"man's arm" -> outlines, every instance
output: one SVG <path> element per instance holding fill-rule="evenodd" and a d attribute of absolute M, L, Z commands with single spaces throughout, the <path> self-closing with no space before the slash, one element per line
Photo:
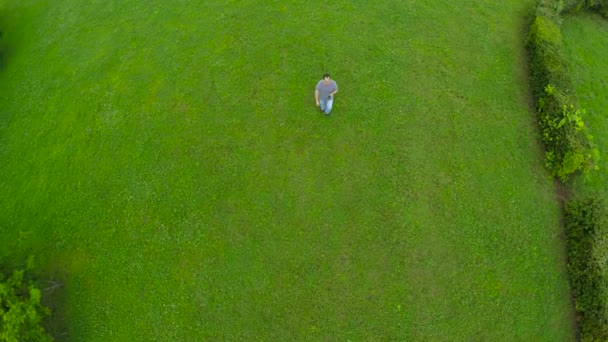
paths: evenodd
<path fill-rule="evenodd" d="M 315 89 L 315 100 L 317 107 L 319 104 L 319 93 L 318 89 Z"/>
<path fill-rule="evenodd" d="M 329 95 L 333 97 L 338 91 L 338 87 L 336 83 L 335 86 L 335 90 Z"/>

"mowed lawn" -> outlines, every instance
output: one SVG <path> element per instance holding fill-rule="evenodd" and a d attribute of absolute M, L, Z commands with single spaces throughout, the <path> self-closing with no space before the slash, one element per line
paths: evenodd
<path fill-rule="evenodd" d="M 601 196 L 608 199 L 608 160 L 607 156 L 608 148 L 608 140 L 605 134 L 608 130 L 608 69 L 606 65 L 606 56 L 608 56 L 608 20 L 597 15 L 585 14 L 567 17 L 563 24 L 562 32 L 564 44 L 563 50 L 565 55 L 580 104 L 586 111 L 584 118 L 589 132 L 594 137 L 594 141 L 601 154 L 600 169 L 587 175 L 576 182 L 575 187 L 579 195 Z"/>
<path fill-rule="evenodd" d="M 4 264 L 15 265 L 35 254 L 39 275 L 66 283 L 48 299 L 57 313 L 50 328 L 60 341 L 350 340 L 572 341 L 573 324 L 560 230 L 560 213 L 551 178 L 545 172 L 529 102 L 523 45 L 525 17 L 534 1 L 336 1 L 317 3 L 298 1 L 87 1 L 0 0 L 2 66 L 0 80 L 0 257 Z M 330 72 L 340 87 L 330 119 L 314 108 L 313 88 L 324 72 Z"/>

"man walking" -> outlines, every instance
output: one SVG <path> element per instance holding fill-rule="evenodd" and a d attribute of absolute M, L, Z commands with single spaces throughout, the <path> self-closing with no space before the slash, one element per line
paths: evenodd
<path fill-rule="evenodd" d="M 334 95 L 338 92 L 338 88 L 336 82 L 330 79 L 330 75 L 326 73 L 323 75 L 323 79 L 317 83 L 315 91 L 315 96 L 316 106 L 319 107 L 321 111 L 325 113 L 326 116 L 329 116 L 331 110 L 333 105 L 333 99 Z"/>

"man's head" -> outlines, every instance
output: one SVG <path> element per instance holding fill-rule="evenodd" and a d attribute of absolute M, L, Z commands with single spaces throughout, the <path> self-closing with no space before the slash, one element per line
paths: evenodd
<path fill-rule="evenodd" d="M 327 73 L 326 72 L 323 76 L 323 80 L 326 82 L 329 82 L 330 78 L 330 75 Z"/>

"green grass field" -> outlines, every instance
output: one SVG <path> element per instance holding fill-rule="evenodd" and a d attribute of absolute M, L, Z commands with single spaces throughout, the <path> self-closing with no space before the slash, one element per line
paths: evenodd
<path fill-rule="evenodd" d="M 600 165 L 600 170 L 589 174 L 575 183 L 575 188 L 578 195 L 587 196 L 601 196 L 608 199 L 608 160 L 605 155 L 608 150 L 608 138 L 602 133 L 608 131 L 608 82 L 608 70 L 605 65 L 606 57 L 608 53 L 608 20 L 596 15 L 583 14 L 569 17 L 564 21 L 562 30 L 564 45 L 563 49 L 581 106 L 587 110 L 584 119 L 587 124 L 589 132 L 593 137 L 601 154 Z"/>
<path fill-rule="evenodd" d="M 0 79 L 0 261 L 14 266 L 30 255 L 36 255 L 40 276 L 63 280 L 66 286 L 49 299 L 56 313 L 50 329 L 60 341 L 353 340 L 572 341 L 574 324 L 560 238 L 560 212 L 551 179 L 544 170 L 529 102 L 524 45 L 525 16 L 533 6 L 532 0 L 499 2 L 472 0 L 462 4 L 437 0 L 363 2 L 340 0 L 313 5 L 302 1 L 88 1 L 0 0 L 2 67 Z M 331 118 L 325 118 L 314 108 L 313 87 L 327 70 L 340 85 Z"/>

